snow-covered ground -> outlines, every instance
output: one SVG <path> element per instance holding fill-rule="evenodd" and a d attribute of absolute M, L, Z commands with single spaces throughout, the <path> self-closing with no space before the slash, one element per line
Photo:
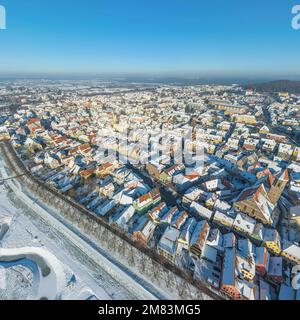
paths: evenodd
<path fill-rule="evenodd" d="M 85 266 L 82 262 L 86 259 L 81 252 L 77 252 L 75 248 L 62 235 L 58 233 L 43 221 L 34 216 L 27 207 L 22 208 L 22 203 L 18 201 L 12 193 L 8 194 L 7 190 L 4 186 L 0 186 L 0 201 L 1 205 L 0 212 L 0 224 L 5 219 L 11 218 L 10 228 L 0 243 L 2 248 L 21 248 L 25 246 L 39 247 L 47 249 L 51 252 L 62 262 L 65 278 L 67 284 L 65 289 L 62 293 L 62 298 L 65 299 L 76 297 L 84 289 L 90 289 L 100 299 L 113 299 L 116 292 L 104 289 L 108 286 L 105 282 L 97 283 L 96 279 L 92 279 L 90 267 L 87 262 Z M 15 292 L 6 292 L 6 298 L 15 297 Z M 119 298 L 128 298 L 126 293 Z M 12 269 L 5 276 L 12 275 Z M 6 279 L 7 283 L 11 279 Z M 2 278 L 2 283 L 5 281 Z"/>
<path fill-rule="evenodd" d="M 0 248 L 0 264 L 4 267 L 13 269 L 22 265 L 26 273 L 31 270 L 32 272 L 32 279 L 31 284 L 36 290 L 32 297 L 39 300 L 43 299 L 52 300 L 60 299 L 61 295 L 68 284 L 66 281 L 64 270 L 59 260 L 54 255 L 44 248 L 35 247 L 14 248 L 9 249 L 7 248 Z M 23 272 L 20 273 L 24 276 Z"/>
<path fill-rule="evenodd" d="M 0 186 L 0 224 L 5 222 L 9 227 L 2 240 L 0 238 L 0 247 L 5 248 L 38 247 L 43 248 L 53 254 L 61 262 L 65 278 L 66 285 L 60 295 L 61 299 L 92 299 L 95 295 L 100 299 L 155 299 L 154 295 L 148 291 L 144 286 L 137 282 L 95 250 L 64 226 L 57 221 L 36 203 L 21 191 L 21 186 L 14 180 L 10 180 Z M 0 299 L 23 298 L 31 298 L 29 288 L 33 286 L 33 278 L 32 271 L 22 265 L 4 269 L 0 265 Z M 4 178 L 10 175 L 0 155 L 0 173 Z M 27 284 L 22 291 L 15 294 L 14 289 L 19 291 L 20 287 L 15 283 L 17 280 Z M 3 287 L 9 288 L 11 290 L 4 290 Z"/>

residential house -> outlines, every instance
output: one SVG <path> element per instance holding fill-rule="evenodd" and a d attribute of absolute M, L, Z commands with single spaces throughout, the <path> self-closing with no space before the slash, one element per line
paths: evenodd
<path fill-rule="evenodd" d="M 157 250 L 159 254 L 163 256 L 169 260 L 174 261 L 176 257 L 177 249 L 177 242 L 180 234 L 180 230 L 177 229 L 169 226 L 165 231 L 163 235 L 157 245 Z"/>
<path fill-rule="evenodd" d="M 179 230 L 180 230 L 182 226 L 183 226 L 187 219 L 188 219 L 189 215 L 187 212 L 183 211 L 184 212 L 180 212 L 180 214 L 178 214 L 172 222 L 172 227 L 177 228 Z"/>
<path fill-rule="evenodd" d="M 210 210 L 205 207 L 194 201 L 193 201 L 190 206 L 190 210 L 200 218 L 204 218 L 208 220 L 210 220 L 211 219 L 213 215 L 213 211 Z"/>
<path fill-rule="evenodd" d="M 190 242 L 190 252 L 194 254 L 198 257 L 200 258 L 201 257 L 201 253 L 206 243 L 210 228 L 210 226 L 206 220 L 202 220 L 197 223 L 193 232 Z"/>
<path fill-rule="evenodd" d="M 221 285 L 220 291 L 231 298 L 231 299 L 238 300 L 240 297 L 240 293 L 236 285 L 237 272 L 236 271 L 236 249 L 234 248 L 226 248 L 225 250 L 223 262 L 222 276 Z"/>
<path fill-rule="evenodd" d="M 256 220 L 240 212 L 238 212 L 233 224 L 233 229 L 240 233 L 244 235 L 251 235 L 253 232 L 256 224 Z"/>
<path fill-rule="evenodd" d="M 142 216 L 138 222 L 138 224 L 134 229 L 131 236 L 133 240 L 137 241 L 138 242 L 144 246 L 147 247 L 148 242 L 152 236 L 156 227 L 156 224 L 147 216 Z"/>
<path fill-rule="evenodd" d="M 93 167 L 91 167 L 85 170 L 82 170 L 79 175 L 86 180 L 92 177 L 95 173 L 96 169 Z"/>
<path fill-rule="evenodd" d="M 285 258 L 287 260 L 295 264 L 300 265 L 300 248 L 298 245 L 294 244 L 289 241 L 285 240 L 283 240 L 282 243 L 282 249 L 281 256 Z"/>
<path fill-rule="evenodd" d="M 182 250 L 183 249 L 188 250 L 190 245 L 190 241 L 196 225 L 197 223 L 197 221 L 193 218 L 191 217 L 187 219 L 185 223 L 182 227 L 180 231 L 180 234 L 178 240 L 178 254 L 180 254 Z"/>
<path fill-rule="evenodd" d="M 114 165 L 112 163 L 106 162 L 108 163 L 105 163 L 99 167 L 97 168 L 95 172 L 97 176 L 101 178 L 105 177 L 111 173 L 114 168 Z"/>
<path fill-rule="evenodd" d="M 263 243 L 266 248 L 274 254 L 276 255 L 280 255 L 281 253 L 281 245 L 280 236 L 277 230 L 276 229 L 268 228 L 264 228 L 263 235 Z"/>
<path fill-rule="evenodd" d="M 160 221 L 162 223 L 172 224 L 171 223 L 171 222 L 175 216 L 177 216 L 179 213 L 179 211 L 177 207 L 176 206 L 172 208 L 167 212 L 163 215 Z"/>
<path fill-rule="evenodd" d="M 234 219 L 227 213 L 228 214 L 218 211 L 216 211 L 213 218 L 213 222 L 225 227 L 229 229 L 231 229 L 233 227 Z"/>
<path fill-rule="evenodd" d="M 224 234 L 223 237 L 223 247 L 226 248 L 235 248 L 236 244 L 236 237 L 233 232 L 229 232 L 231 233 Z"/>
<path fill-rule="evenodd" d="M 269 264 L 269 268 L 267 272 L 267 278 L 268 278 L 277 283 L 281 283 L 283 280 L 283 261 L 282 257 L 270 257 Z"/>
<path fill-rule="evenodd" d="M 253 232 L 250 236 L 250 239 L 255 243 L 260 245 L 263 241 L 263 236 L 264 228 L 263 224 L 257 222 L 254 228 Z"/>
<path fill-rule="evenodd" d="M 136 210 L 140 213 L 144 213 L 148 211 L 151 207 L 156 205 L 157 204 L 161 201 L 161 198 L 160 193 L 158 189 L 153 189 L 153 190 L 142 196 L 133 202 L 133 205 Z"/>
<path fill-rule="evenodd" d="M 266 276 L 265 275 L 268 271 L 269 265 L 270 255 L 268 251 L 265 247 L 256 247 L 255 259 L 255 263 L 256 273 L 262 277 Z"/>
<path fill-rule="evenodd" d="M 127 231 L 126 226 L 129 221 L 133 216 L 135 212 L 135 210 L 131 204 L 130 206 L 122 207 L 120 207 L 120 211 L 119 209 L 115 214 L 110 216 L 109 218 L 109 222 L 112 224 L 116 224 L 117 225 L 121 228 Z"/>
<path fill-rule="evenodd" d="M 159 179 L 160 175 L 161 175 L 162 171 L 164 168 L 164 166 L 152 161 L 146 164 L 146 169 L 150 176 L 154 177 L 155 179 Z"/>
<path fill-rule="evenodd" d="M 151 218 L 153 222 L 158 223 L 160 222 L 160 217 L 164 215 L 168 210 L 168 208 L 165 202 L 162 202 L 159 204 L 151 210 L 148 214 L 150 218 Z"/>
<path fill-rule="evenodd" d="M 223 243 L 223 236 L 219 229 L 215 228 L 217 229 L 210 229 L 210 231 L 207 240 L 206 245 L 207 245 L 216 249 L 221 252 L 225 251 L 224 250 Z"/>
<path fill-rule="evenodd" d="M 300 206 L 294 206 L 296 207 L 291 207 L 290 210 L 290 217 L 289 215 L 291 223 L 295 224 L 299 229 L 300 227 Z"/>

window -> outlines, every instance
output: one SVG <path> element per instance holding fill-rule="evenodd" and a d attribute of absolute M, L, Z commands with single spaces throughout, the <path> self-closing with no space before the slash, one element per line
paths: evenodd
<path fill-rule="evenodd" d="M 280 181 L 278 181 L 277 186 L 279 188 L 281 188 L 282 184 L 282 182 Z"/>

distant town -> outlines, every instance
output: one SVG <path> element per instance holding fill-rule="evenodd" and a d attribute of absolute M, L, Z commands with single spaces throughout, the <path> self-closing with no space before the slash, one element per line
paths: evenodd
<path fill-rule="evenodd" d="M 23 167 L 34 180 L 63 199 L 76 204 L 85 212 L 90 212 L 93 217 L 145 254 L 153 253 L 156 262 L 166 265 L 178 275 L 185 274 L 187 283 L 199 283 L 215 296 L 224 299 L 257 300 L 300 300 L 300 288 L 295 285 L 295 266 L 300 265 L 300 94 L 284 92 L 263 92 L 237 84 L 227 85 L 176 85 L 94 80 L 42 80 L 8 80 L 0 82 L 0 136 L 1 154 L 5 152 L 18 158 L 18 166 Z M 200 156 L 178 162 L 182 149 L 189 150 L 192 156 L 197 155 L 197 150 L 202 150 Z M 16 171 L 13 179 L 21 179 L 22 172 Z M 84 214 L 78 224 L 84 224 Z"/>

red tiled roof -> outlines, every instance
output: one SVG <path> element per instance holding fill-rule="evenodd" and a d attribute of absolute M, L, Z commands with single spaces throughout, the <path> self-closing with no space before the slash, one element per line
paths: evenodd
<path fill-rule="evenodd" d="M 287 169 L 286 168 L 282 174 L 279 179 L 283 181 L 289 181 L 289 174 Z"/>
<path fill-rule="evenodd" d="M 148 193 L 144 195 L 139 198 L 138 200 L 140 203 L 145 201 L 151 198 L 151 194 L 149 193 Z"/>
<path fill-rule="evenodd" d="M 186 178 L 190 180 L 193 180 L 200 177 L 200 174 L 189 174 L 185 176 L 187 177 Z"/>
<path fill-rule="evenodd" d="M 93 168 L 90 168 L 81 172 L 80 175 L 81 176 L 87 176 L 91 175 L 95 173 L 95 168 L 91 167 Z"/>
<path fill-rule="evenodd" d="M 258 186 L 244 190 L 240 196 L 239 197 L 237 201 L 242 201 L 246 199 L 257 192 L 259 190 L 260 186 Z"/>
<path fill-rule="evenodd" d="M 98 171 L 101 171 L 111 167 L 112 165 L 113 167 L 113 164 L 108 162 L 106 163 L 105 163 L 98 168 Z"/>
<path fill-rule="evenodd" d="M 186 218 L 187 216 L 188 218 L 188 216 L 187 212 L 183 212 L 183 213 L 178 219 L 176 222 L 176 226 L 179 227 L 181 224 Z"/>
<path fill-rule="evenodd" d="M 27 125 L 31 125 L 32 124 L 40 121 L 40 119 L 38 118 L 34 118 L 30 119 L 27 123 Z"/>
<path fill-rule="evenodd" d="M 39 126 L 32 128 L 32 132 L 36 132 L 34 131 L 40 130 L 44 131 L 45 129 L 43 128 L 45 127 Z"/>

